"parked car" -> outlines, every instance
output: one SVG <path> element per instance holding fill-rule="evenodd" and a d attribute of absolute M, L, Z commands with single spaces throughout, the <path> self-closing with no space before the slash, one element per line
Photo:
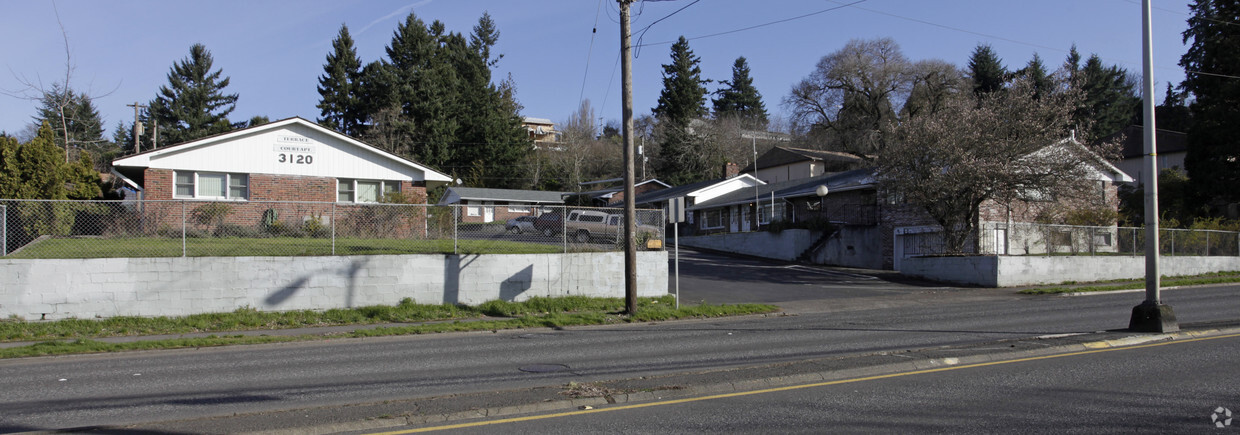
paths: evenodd
<path fill-rule="evenodd" d="M 577 243 L 587 243 L 593 240 L 603 240 L 609 242 L 617 242 L 622 238 L 623 228 L 623 216 L 619 214 L 610 214 L 600 211 L 582 210 L 580 211 L 573 211 L 569 213 L 566 225 L 568 233 Z M 636 232 L 639 238 L 647 238 L 657 235 L 661 229 L 657 226 L 638 223 Z"/>
<path fill-rule="evenodd" d="M 507 232 L 509 232 L 518 234 L 526 232 L 535 232 L 536 230 L 534 224 L 536 217 L 534 216 L 522 216 L 507 220 L 505 228 Z"/>
<path fill-rule="evenodd" d="M 562 217 L 561 213 L 557 211 L 544 213 L 536 218 L 533 223 L 535 231 L 539 232 L 547 236 L 551 236 L 560 233 L 563 228 Z"/>

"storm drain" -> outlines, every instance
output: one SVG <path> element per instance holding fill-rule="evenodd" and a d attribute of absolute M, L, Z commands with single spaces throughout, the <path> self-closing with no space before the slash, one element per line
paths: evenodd
<path fill-rule="evenodd" d="M 552 373 L 570 370 L 567 365 L 559 364 L 535 364 L 519 367 L 519 370 L 523 372 L 534 373 Z"/>

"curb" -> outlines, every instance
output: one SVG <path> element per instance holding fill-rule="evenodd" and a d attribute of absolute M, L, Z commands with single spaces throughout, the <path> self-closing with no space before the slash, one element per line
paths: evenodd
<path fill-rule="evenodd" d="M 895 374 L 903 372 L 947 368 L 1079 352 L 1128 347 L 1157 342 L 1199 338 L 1240 333 L 1240 327 L 1233 327 L 1178 332 L 1165 334 L 1139 335 L 1030 349 L 954 357 L 932 358 L 843 369 L 688 386 L 682 389 L 624 393 L 600 397 L 579 398 L 518 405 L 502 406 L 439 414 L 417 415 L 316 426 L 252 432 L 247 434 L 259 435 L 327 434 L 350 431 L 415 429 L 411 426 L 454 422 L 472 419 L 510 416 L 534 413 L 592 409 L 599 406 L 643 403 L 664 400 L 671 400 L 716 394 L 739 393 L 777 387 L 837 381 Z M 1068 338 L 1072 336 L 1033 337 L 1023 341 Z M 877 355 L 890 356 L 896 354 L 883 352 Z"/>

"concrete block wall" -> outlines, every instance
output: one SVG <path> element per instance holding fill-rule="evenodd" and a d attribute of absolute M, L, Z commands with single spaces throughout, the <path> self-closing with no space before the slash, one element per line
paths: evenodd
<path fill-rule="evenodd" d="M 576 253 L 570 254 L 486 255 L 397 255 L 314 257 L 216 257 L 32 260 L 0 258 L 0 318 L 16 317 L 28 320 L 128 316 L 175 316 L 230 311 L 247 307 L 264 311 L 317 310 L 375 305 L 393 305 L 407 297 L 424 304 L 459 303 L 474 305 L 497 299 L 520 301 L 536 296 L 579 295 L 605 297 L 624 297 L 623 253 Z M 667 251 L 638 252 L 638 296 L 661 296 L 667 294 Z"/>
<path fill-rule="evenodd" d="M 1122 256 L 965 256 L 961 257 L 913 257 L 902 260 L 900 272 L 905 275 L 952 283 L 990 287 L 1004 287 L 1057 284 L 1068 282 L 1090 282 L 1121 279 L 1143 279 L 1145 272 L 1145 257 Z M 1240 271 L 1240 257 L 1165 256 L 1160 258 L 1160 274 L 1167 276 L 1181 276 L 1220 272 Z"/>

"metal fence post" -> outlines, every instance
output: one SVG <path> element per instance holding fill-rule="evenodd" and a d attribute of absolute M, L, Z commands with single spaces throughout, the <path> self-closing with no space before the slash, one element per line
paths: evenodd
<path fill-rule="evenodd" d="M 331 212 L 331 252 L 334 257 L 336 254 L 336 232 L 337 210 L 337 204 L 333 201 Z"/>
<path fill-rule="evenodd" d="M 182 257 L 187 257 L 186 240 L 186 227 L 187 223 L 186 206 L 186 202 L 181 200 L 182 222 Z"/>
<path fill-rule="evenodd" d="M 1205 256 L 1209 256 L 1210 254 L 1210 248 L 1209 250 L 1210 242 L 1210 231 L 1206 231 L 1206 233 Z"/>
<path fill-rule="evenodd" d="M 458 245 L 458 233 L 459 229 L 458 216 L 460 212 L 462 205 L 452 205 L 453 213 L 453 230 L 454 254 L 459 254 Z"/>
<path fill-rule="evenodd" d="M 0 256 L 7 256 L 7 205 L 0 205 Z"/>

